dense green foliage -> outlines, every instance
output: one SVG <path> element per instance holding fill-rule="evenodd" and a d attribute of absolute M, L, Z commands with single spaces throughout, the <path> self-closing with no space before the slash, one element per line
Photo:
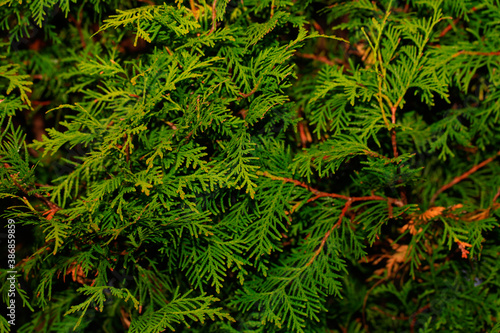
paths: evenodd
<path fill-rule="evenodd" d="M 498 229 L 500 185 L 498 157 L 500 144 L 500 3 L 496 0 L 262 1 L 177 1 L 170 4 L 151 1 L 2 0 L 0 10 L 2 37 L 0 65 L 0 197 L 3 201 L 2 224 L 10 218 L 17 222 L 17 332 L 159 332 L 174 330 L 186 332 L 500 332 L 500 234 Z M 6 260 L 2 259 L 2 295 L 7 305 Z M 0 332 L 9 331 L 8 318 L 0 316 Z"/>

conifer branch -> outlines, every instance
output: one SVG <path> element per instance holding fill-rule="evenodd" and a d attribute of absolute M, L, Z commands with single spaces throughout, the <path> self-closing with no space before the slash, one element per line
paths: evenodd
<path fill-rule="evenodd" d="M 154 1 L 124 2 L 105 20 L 63 0 L 53 9 L 49 0 L 42 0 L 2 7 L 0 17 L 6 50 L 0 59 L 0 198 L 20 199 L 27 209 L 15 208 L 4 213 L 34 236 L 32 245 L 19 238 L 25 258 L 19 266 L 30 281 L 26 290 L 38 319 L 23 325 L 22 331 L 36 331 L 40 322 L 59 327 L 75 326 L 75 317 L 44 309 L 63 309 L 81 313 L 98 305 L 94 317 L 80 316 L 98 329 L 104 319 L 119 330 L 122 325 L 132 333 L 171 330 L 215 331 L 234 328 L 299 333 L 325 330 L 329 310 L 346 309 L 330 329 L 416 330 L 430 304 L 441 299 L 452 278 L 461 285 L 491 291 L 491 282 L 454 254 L 478 258 L 484 271 L 499 271 L 494 242 L 498 238 L 499 184 L 490 180 L 498 165 L 488 153 L 478 161 L 476 153 L 498 145 L 498 88 L 495 84 L 498 27 L 481 24 L 495 19 L 499 11 L 494 1 L 343 1 L 332 6 L 320 1 L 314 5 L 330 17 L 318 24 L 301 2 L 288 7 L 275 1 L 232 4 L 228 1 L 213 0 L 202 8 L 196 0 L 154 6 Z M 465 288 L 453 288 L 457 299 L 449 299 L 433 313 L 444 320 L 426 322 L 426 329 L 457 331 L 456 317 L 463 332 L 490 325 L 497 309 L 489 305 L 484 292 L 471 293 Z M 97 273 L 91 284 L 80 287 L 83 304 L 72 304 L 75 287 L 56 277 L 72 272 L 74 282 L 87 283 L 89 273 Z M 446 207 L 433 207 L 444 191 L 459 192 L 469 204 Z M 336 31 L 354 46 L 329 52 L 326 31 Z M 436 100 L 449 102 L 454 110 L 437 119 L 416 105 L 442 107 Z M 39 109 L 54 106 L 58 113 L 55 122 L 41 114 L 26 114 L 31 96 Z M 360 299 L 363 311 L 350 306 L 351 297 L 329 303 L 327 298 L 340 296 L 344 287 L 348 295 Z M 121 281 L 125 278 L 137 281 L 120 290 L 111 286 L 110 273 Z M 87 9 L 106 14 L 113 9 L 101 0 L 97 0 Z M 457 147 L 470 153 L 454 156 L 456 168 L 447 168 L 453 147 Z M 55 14 L 69 18 L 67 24 L 41 24 Z M 364 258 L 363 276 L 344 277 Z M 41 80 L 45 91 L 30 96 L 32 81 Z M 235 326 L 224 308 L 243 312 Z M 407 297 L 427 289 L 426 303 Z M 445 260 L 434 261 L 427 253 L 451 253 Z M 124 305 L 118 309 L 104 302 L 110 295 Z M 101 26 L 89 50 L 84 39 Z M 412 150 L 424 156 L 439 151 L 437 158 L 418 160 Z M 478 101 L 459 110 L 465 96 Z M 213 304 L 219 300 L 205 293 L 219 293 L 222 307 Z M 424 182 L 441 176 L 443 185 Z M 44 152 L 43 158 L 28 156 L 35 150 Z M 466 298 L 472 300 L 466 310 L 459 305 Z M 36 139 L 33 144 L 23 147 L 25 137 Z M 45 33 L 31 30 L 33 20 Z M 349 178 L 338 174 L 343 169 L 349 170 Z M 476 157 L 473 168 L 467 155 Z M 140 40 L 146 47 L 132 47 Z M 24 52 L 13 52 L 21 44 Z M 488 200 L 466 200 L 480 196 Z M 477 106 L 482 112 L 468 112 Z"/>
<path fill-rule="evenodd" d="M 470 176 L 472 174 L 496 159 L 496 157 L 500 155 L 500 151 L 498 151 L 497 154 L 485 160 L 477 165 L 474 166 L 466 172 L 461 175 L 456 177 L 451 181 L 443 186 L 435 192 L 430 201 L 430 202 L 431 207 L 439 195 L 440 194 L 446 190 Z"/>

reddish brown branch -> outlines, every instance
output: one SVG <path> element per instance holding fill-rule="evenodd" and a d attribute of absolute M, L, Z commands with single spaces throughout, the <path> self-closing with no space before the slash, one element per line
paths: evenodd
<path fill-rule="evenodd" d="M 331 60 L 324 56 L 312 54 L 304 54 L 297 52 L 295 55 L 302 58 L 310 59 L 322 62 L 326 64 L 332 66 L 336 64 Z"/>
<path fill-rule="evenodd" d="M 463 50 L 454 54 L 452 57 L 457 57 L 463 54 L 470 55 L 489 56 L 496 56 L 500 55 L 500 51 L 488 52 L 471 51 L 467 51 Z"/>
<path fill-rule="evenodd" d="M 361 201 L 368 201 L 372 200 L 377 201 L 385 201 L 389 200 L 399 206 L 403 205 L 398 199 L 390 198 L 386 198 L 381 196 L 375 195 L 366 196 L 358 197 L 351 197 L 339 194 L 333 193 L 323 192 L 313 188 L 306 184 L 297 180 L 291 178 L 274 176 L 267 172 L 260 172 L 260 174 L 274 180 L 279 180 L 295 184 L 297 186 L 302 187 L 307 189 L 316 196 L 308 200 L 308 202 L 313 201 L 321 197 L 329 197 L 341 199 L 354 202 Z"/>
<path fill-rule="evenodd" d="M 53 102 L 49 100 L 50 101 L 42 101 L 34 100 L 30 102 L 35 106 L 46 106 L 51 104 Z"/>
<path fill-rule="evenodd" d="M 500 196 L 500 188 L 499 188 L 492 201 L 492 203 L 495 203 L 496 201 Z"/>
<path fill-rule="evenodd" d="M 398 157 L 397 144 L 396 136 L 396 132 L 394 128 L 392 129 L 391 130 L 391 140 L 392 144 L 393 152 L 394 157 Z"/>
<path fill-rule="evenodd" d="M 257 91 L 259 84 L 260 83 L 257 83 L 252 90 L 248 93 L 246 93 L 238 92 L 241 97 L 246 98 L 252 95 Z"/>
<path fill-rule="evenodd" d="M 343 219 L 346 214 L 353 203 L 359 201 L 387 201 L 389 206 L 389 214 L 392 218 L 392 204 L 399 206 L 403 205 L 401 200 L 374 195 L 358 197 L 350 197 L 340 194 L 323 192 L 313 188 L 306 184 L 297 180 L 290 178 L 274 176 L 267 172 L 260 172 L 259 174 L 275 180 L 280 180 L 284 182 L 292 183 L 296 186 L 305 188 L 315 195 L 315 196 L 307 200 L 307 204 L 322 197 L 328 197 L 346 200 L 346 202 L 342 210 L 337 223 L 331 227 L 331 229 L 326 232 L 319 246 L 312 257 L 306 265 L 310 265 L 321 252 L 329 236 L 334 229 L 340 227 Z"/>
<path fill-rule="evenodd" d="M 398 157 L 397 144 L 396 136 L 396 132 L 395 128 L 392 128 L 391 131 L 391 139 L 393 150 L 393 154 L 395 158 Z M 393 126 L 396 122 L 396 111 L 398 106 L 401 99 L 401 97 L 396 104 L 395 106 L 391 107 L 391 119 Z"/>
<path fill-rule="evenodd" d="M 432 205 L 435 201 L 437 199 L 438 195 L 456 184 L 465 179 L 478 170 L 494 160 L 499 154 L 500 156 L 500 151 L 498 151 L 496 155 L 489 158 L 485 160 L 477 165 L 474 166 L 469 170 L 461 175 L 456 177 L 450 182 L 441 187 L 432 197 L 430 201 L 430 205 Z"/>
<path fill-rule="evenodd" d="M 318 248 L 314 253 L 309 262 L 305 265 L 309 266 L 321 252 L 323 249 L 326 242 L 332 231 L 336 228 L 340 227 L 343 218 L 350 207 L 353 201 L 354 200 L 351 199 L 347 200 L 342 210 L 337 223 L 330 228 L 324 236 Z"/>
<path fill-rule="evenodd" d="M 312 23 L 314 27 L 320 34 L 324 35 L 325 33 L 324 29 L 321 26 L 318 22 L 314 21 Z"/>
<path fill-rule="evenodd" d="M 456 18 L 446 27 L 443 30 L 439 35 L 439 39 L 440 38 L 444 37 L 447 33 L 453 29 L 453 25 L 454 26 L 459 22 L 461 18 Z M 474 6 L 471 10 L 471 12 L 474 12 L 478 9 L 475 7 Z"/>
<path fill-rule="evenodd" d="M 192 129 L 185 138 L 186 142 L 189 141 L 189 140 L 192 135 L 194 131 L 194 129 Z"/>
<path fill-rule="evenodd" d="M 309 262 L 305 265 L 308 266 L 313 263 L 315 259 L 321 252 L 331 232 L 336 228 L 337 224 L 336 224 L 329 230 L 327 232 L 324 236 L 318 248 L 314 253 Z"/>
<path fill-rule="evenodd" d="M 387 278 L 383 278 L 379 280 L 366 292 L 363 303 L 362 312 L 362 321 L 366 332 L 368 332 L 368 327 L 366 321 L 366 307 L 368 298 L 371 292 L 379 285 L 384 282 Z"/>
<path fill-rule="evenodd" d="M 45 197 L 38 193 L 28 193 L 34 191 L 34 189 L 28 188 L 30 189 L 26 189 L 17 182 L 16 177 L 17 179 L 17 174 L 11 174 L 10 176 L 15 186 L 23 193 L 27 196 L 31 195 L 43 202 L 49 209 L 50 210 L 43 215 L 49 214 L 46 219 L 51 219 L 54 214 L 59 210 L 61 210 L 61 208 L 57 205 Z M 11 168 L 11 167 L 8 163 L 4 163 L 4 167 L 7 168 Z"/>
<path fill-rule="evenodd" d="M 384 311 L 376 306 L 371 307 L 371 309 L 376 311 L 389 317 L 393 320 L 406 320 L 410 319 L 410 317 L 404 316 L 395 316 L 391 314 Z"/>
<path fill-rule="evenodd" d="M 130 145 L 128 141 L 127 140 L 128 138 L 126 133 L 124 136 L 124 145 L 127 146 L 123 148 L 126 148 L 126 161 L 129 165 L 130 164 L 129 159 L 130 161 Z M 131 143 L 133 139 L 133 135 L 130 135 L 130 141 Z"/>
<path fill-rule="evenodd" d="M 312 193 L 316 195 L 316 197 L 312 199 L 315 200 L 318 198 L 323 197 L 330 197 L 337 198 L 345 200 L 349 200 L 353 198 L 346 196 L 334 193 L 329 193 L 320 191 L 315 189 L 304 183 L 294 179 L 290 178 L 273 176 L 267 172 L 262 172 L 262 175 L 272 179 L 275 180 L 280 180 L 286 182 L 295 184 L 297 186 L 302 187 L 307 189 Z M 385 198 L 381 197 L 377 197 L 379 198 L 374 200 L 385 200 Z"/>
<path fill-rule="evenodd" d="M 413 333 L 414 333 L 414 328 L 416 323 L 417 317 L 419 314 L 430 308 L 430 304 L 426 305 L 417 310 L 411 317 L 413 317 L 412 320 L 410 327 L 410 332 Z"/>
<path fill-rule="evenodd" d="M 459 22 L 460 18 L 455 18 L 457 19 L 453 20 L 453 23 L 451 23 L 439 34 L 439 38 L 441 38 L 445 36 L 448 32 L 452 30 L 454 25 L 455 25 Z"/>
<path fill-rule="evenodd" d="M 79 17 L 79 18 L 77 21 L 71 14 L 68 19 L 70 22 L 74 22 L 78 32 L 81 44 L 83 49 L 85 49 L 86 45 L 85 39 L 83 34 L 82 27 L 81 22 L 82 24 L 82 16 L 83 12 L 80 12 Z"/>
<path fill-rule="evenodd" d="M 214 30 L 215 32 L 216 26 L 216 6 L 217 0 L 214 0 L 212 4 L 212 26 L 209 32 L 209 36 Z"/>
<path fill-rule="evenodd" d="M 342 222 L 343 218 L 350 207 L 353 201 L 354 200 L 351 199 L 347 200 L 343 208 L 339 217 L 339 219 L 335 226 L 331 229 L 338 227 L 340 227 Z"/>

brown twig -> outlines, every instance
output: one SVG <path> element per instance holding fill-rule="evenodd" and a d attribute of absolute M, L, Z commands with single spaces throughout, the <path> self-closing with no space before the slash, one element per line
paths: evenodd
<path fill-rule="evenodd" d="M 83 34 L 82 27 L 81 22 L 82 24 L 82 16 L 83 12 L 80 12 L 79 14 L 79 18 L 80 19 L 76 20 L 73 15 L 69 15 L 68 21 L 75 23 L 75 26 L 77 29 L 82 47 L 84 50 L 86 46 L 86 44 L 85 39 Z"/>
<path fill-rule="evenodd" d="M 185 138 L 186 142 L 189 141 L 189 140 L 192 135 L 194 131 L 194 129 L 192 129 Z"/>
<path fill-rule="evenodd" d="M 392 128 L 391 131 L 391 139 L 393 150 L 393 154 L 395 158 L 398 157 L 397 143 L 396 136 L 396 132 L 395 128 Z M 391 108 L 391 120 L 393 125 L 395 125 L 396 121 L 396 114 L 397 108 L 399 104 L 402 99 L 400 98 L 397 103 L 393 106 Z"/>
<path fill-rule="evenodd" d="M 321 252 L 328 238 L 333 230 L 341 226 L 343 218 L 346 214 L 353 203 L 359 201 L 387 201 L 389 206 L 393 204 L 400 206 L 404 205 L 400 200 L 392 198 L 387 198 L 376 195 L 357 197 L 351 197 L 334 193 L 323 192 L 313 188 L 306 184 L 297 180 L 290 178 L 274 176 L 267 172 L 258 172 L 259 175 L 262 175 L 274 180 L 280 180 L 285 182 L 292 183 L 297 186 L 305 188 L 315 195 L 315 196 L 307 200 L 307 204 L 322 197 L 329 197 L 346 200 L 346 202 L 342 210 L 337 223 L 332 226 L 330 230 L 326 232 L 319 246 L 312 257 L 307 264 L 308 267 Z M 392 217 L 392 205 L 389 209 L 390 214 Z"/>
<path fill-rule="evenodd" d="M 30 194 L 29 192 L 31 192 L 35 190 L 31 188 L 26 189 L 18 183 L 16 179 L 17 175 L 18 174 L 11 174 L 10 176 L 15 186 L 22 192 L 26 195 L 29 196 L 31 195 L 43 202 L 49 209 L 49 211 L 43 214 L 49 214 L 46 219 L 51 219 L 54 214 L 59 210 L 61 210 L 61 208 L 56 204 L 50 201 L 50 200 L 38 193 L 34 193 Z M 8 163 L 4 163 L 4 167 L 7 168 L 11 168 L 11 167 Z"/>
<path fill-rule="evenodd" d="M 416 321 L 418 314 L 419 314 L 430 308 L 430 304 L 427 304 L 419 309 L 413 314 L 412 315 L 412 321 L 410 327 L 410 332 L 413 333 L 414 333 L 414 329 L 416 322 Z"/>
<path fill-rule="evenodd" d="M 198 9 L 197 11 L 196 6 L 194 0 L 189 0 L 190 5 L 191 9 L 192 12 L 196 20 L 198 20 Z"/>
<path fill-rule="evenodd" d="M 393 149 L 393 153 L 394 157 L 398 157 L 397 144 L 396 136 L 396 132 L 394 128 L 392 129 L 391 130 L 391 140 Z"/>
<path fill-rule="evenodd" d="M 463 54 L 470 55 L 489 56 L 496 56 L 500 55 L 500 51 L 488 52 L 471 51 L 467 51 L 463 50 L 452 55 L 453 58 L 457 57 Z"/>
<path fill-rule="evenodd" d="M 215 32 L 216 26 L 216 6 L 217 0 L 214 0 L 212 4 L 212 26 L 209 32 L 209 36 L 214 30 Z"/>
<path fill-rule="evenodd" d="M 496 201 L 500 196 L 500 186 L 492 201 L 492 203 L 495 203 Z"/>
<path fill-rule="evenodd" d="M 297 52 L 294 55 L 302 58 L 310 59 L 322 62 L 326 64 L 331 66 L 335 65 L 335 62 L 331 60 L 324 56 L 313 54 L 305 54 Z"/>
<path fill-rule="evenodd" d="M 306 265 L 307 266 L 308 266 L 314 262 L 315 258 L 320 254 L 324 247 L 329 236 L 334 229 L 340 227 L 343 218 L 351 205 L 353 201 L 352 199 L 348 200 L 347 200 L 341 213 L 339 217 L 339 219 L 337 223 L 330 228 L 324 236 L 319 246 L 309 261 Z"/>
<path fill-rule="evenodd" d="M 316 195 L 315 199 L 322 197 L 329 197 L 341 199 L 346 200 L 359 201 L 380 200 L 385 201 L 389 199 L 384 197 L 375 195 L 359 197 L 350 197 L 334 193 L 323 192 L 315 189 L 304 183 L 294 179 L 290 178 L 274 176 L 267 172 L 259 172 L 258 174 L 262 175 L 274 180 L 279 180 L 295 184 L 297 186 L 302 187 L 308 189 L 312 193 Z"/>
<path fill-rule="evenodd" d="M 456 18 L 446 27 L 443 30 L 439 35 L 438 37 L 440 38 L 444 37 L 447 33 L 453 29 L 453 25 L 454 26 L 459 22 L 461 18 Z M 475 7 L 474 6 L 471 10 L 471 12 L 474 12 L 478 9 Z"/>
<path fill-rule="evenodd" d="M 440 33 L 438 37 L 440 38 L 444 37 L 447 33 L 453 29 L 453 25 L 454 27 L 460 20 L 460 18 L 457 18 L 453 20 L 453 23 L 451 23 Z"/>
<path fill-rule="evenodd" d="M 500 156 L 500 151 L 498 151 L 496 155 L 489 158 L 485 160 L 477 165 L 474 166 L 469 170 L 461 175 L 456 177 L 450 182 L 444 185 L 437 191 L 435 193 L 432 197 L 430 201 L 430 205 L 432 206 L 436 199 L 437 199 L 438 195 L 461 181 L 465 179 L 478 170 L 494 160 L 499 154 Z"/>
<path fill-rule="evenodd" d="M 126 161 L 130 166 L 130 161 L 129 163 L 130 157 L 130 144 L 128 140 L 127 141 L 128 137 L 126 133 L 124 136 L 124 145 L 127 146 L 123 148 L 126 148 Z M 130 141 L 131 143 L 133 139 L 133 135 L 130 135 Z"/>
<path fill-rule="evenodd" d="M 239 92 L 238 93 L 241 97 L 246 98 L 252 95 L 257 91 L 259 85 L 259 81 L 249 93 L 245 93 Z"/>
<path fill-rule="evenodd" d="M 353 202 L 353 201 L 352 197 L 351 199 L 347 200 L 343 208 L 339 217 L 339 218 L 338 222 L 334 226 L 334 228 L 339 227 L 340 227 L 343 218 L 347 212 Z"/>
<path fill-rule="evenodd" d="M 331 229 L 327 231 L 327 232 L 324 236 L 318 248 L 314 253 L 310 260 L 309 261 L 306 265 L 307 266 L 311 265 L 322 250 L 331 232 L 336 228 L 337 224 L 335 224 Z"/>
<path fill-rule="evenodd" d="M 384 311 L 376 306 L 371 307 L 371 309 L 376 311 L 389 317 L 394 320 L 407 320 L 411 318 L 407 316 L 395 316 L 391 314 Z"/>
<path fill-rule="evenodd" d="M 362 308 L 362 317 L 363 327 L 364 327 L 366 332 L 368 332 L 368 327 L 366 321 L 366 313 L 365 315 L 366 310 L 366 306 L 368 298 L 371 292 L 379 285 L 384 282 L 387 278 L 388 277 L 386 277 L 379 280 L 369 289 L 365 295 Z"/>

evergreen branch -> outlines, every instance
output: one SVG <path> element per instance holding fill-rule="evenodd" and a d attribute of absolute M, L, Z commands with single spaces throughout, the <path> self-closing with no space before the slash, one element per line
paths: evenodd
<path fill-rule="evenodd" d="M 222 311 L 223 309 L 219 307 L 215 308 L 211 305 L 220 299 L 210 296 L 205 296 L 205 294 L 195 297 L 187 297 L 192 292 L 190 291 L 181 296 L 178 288 L 175 292 L 170 301 L 155 312 L 149 311 L 133 322 L 130 328 L 130 332 L 134 333 L 151 332 L 158 333 L 163 332 L 168 328 L 175 332 L 174 325 L 181 323 L 188 325 L 188 320 L 197 321 L 204 323 L 207 318 L 214 320 L 218 319 L 221 320 L 235 321 L 230 315 Z"/>
<path fill-rule="evenodd" d="M 159 333 L 165 330 L 248 332 L 391 331 L 466 331 L 499 330 L 496 279 L 500 270 L 498 259 L 500 181 L 494 175 L 499 166 L 489 149 L 499 145 L 499 98 L 500 14 L 497 0 L 336 1 L 320 1 L 308 8 L 309 1 L 245 1 L 237 4 L 228 0 L 188 1 L 159 5 L 152 0 L 114 2 L 95 0 L 82 11 L 74 0 L 0 0 L 0 28 L 5 36 L 0 63 L 0 198 L 7 198 L 5 216 L 24 228 L 18 246 L 27 259 L 13 264 L 31 281 L 19 295 L 26 302 L 28 293 L 34 314 L 19 332 L 69 331 L 79 323 L 78 329 Z M 339 37 L 325 36 L 325 31 L 339 31 L 350 39 L 350 48 L 339 47 L 323 38 L 347 42 Z M 89 285 L 77 291 L 64 281 L 72 273 L 74 282 Z M 318 10 L 329 13 L 319 26 L 312 15 Z M 216 307 L 207 292 L 218 294 L 222 305 Z M 362 275 L 352 273 L 366 257 Z M 237 312 L 235 325 L 223 309 Z M 43 156 L 30 156 L 30 148 L 43 150 Z M 22 132 L 36 141 L 27 148 Z M 43 112 L 51 104 L 56 111 L 44 117 Z M 463 203 L 446 207 L 458 195 Z M 9 323 L 0 315 L 0 332 Z M 460 254 L 480 264 L 471 266 Z M 113 289 L 115 282 L 130 289 Z M 31 105 L 37 113 L 23 113 Z M 0 287 L 5 297 L 9 284 Z M 455 156 L 452 146 L 464 152 Z M 100 17 L 117 12 L 104 21 Z"/>
<path fill-rule="evenodd" d="M 500 151 L 498 151 L 497 154 L 485 160 L 477 165 L 474 166 L 466 172 L 461 175 L 456 177 L 451 181 L 443 186 L 435 192 L 430 201 L 430 202 L 431 207 L 439 195 L 440 194 L 451 187 L 465 179 L 478 170 L 496 159 L 496 157 L 500 155 Z"/>
<path fill-rule="evenodd" d="M 294 179 L 290 178 L 275 176 L 266 171 L 265 172 L 259 171 L 257 171 L 257 175 L 261 175 L 269 178 L 275 180 L 280 180 L 284 182 L 288 182 L 307 189 L 308 190 L 312 193 L 316 195 L 315 200 L 316 198 L 325 197 L 330 197 L 342 199 L 347 200 L 351 199 L 350 198 L 346 196 L 333 193 L 329 193 L 320 191 L 313 188 L 308 185 L 307 184 Z"/>
<path fill-rule="evenodd" d="M 31 102 L 28 96 L 32 91 L 30 87 L 34 83 L 27 80 L 30 79 L 30 75 L 23 74 L 19 73 L 20 65 L 14 65 L 8 64 L 0 67 L 0 76 L 10 81 L 6 90 L 6 94 L 8 95 L 16 88 L 20 89 L 19 90 L 21 100 L 31 108 Z M 3 98 L 0 103 L 4 101 Z"/>

